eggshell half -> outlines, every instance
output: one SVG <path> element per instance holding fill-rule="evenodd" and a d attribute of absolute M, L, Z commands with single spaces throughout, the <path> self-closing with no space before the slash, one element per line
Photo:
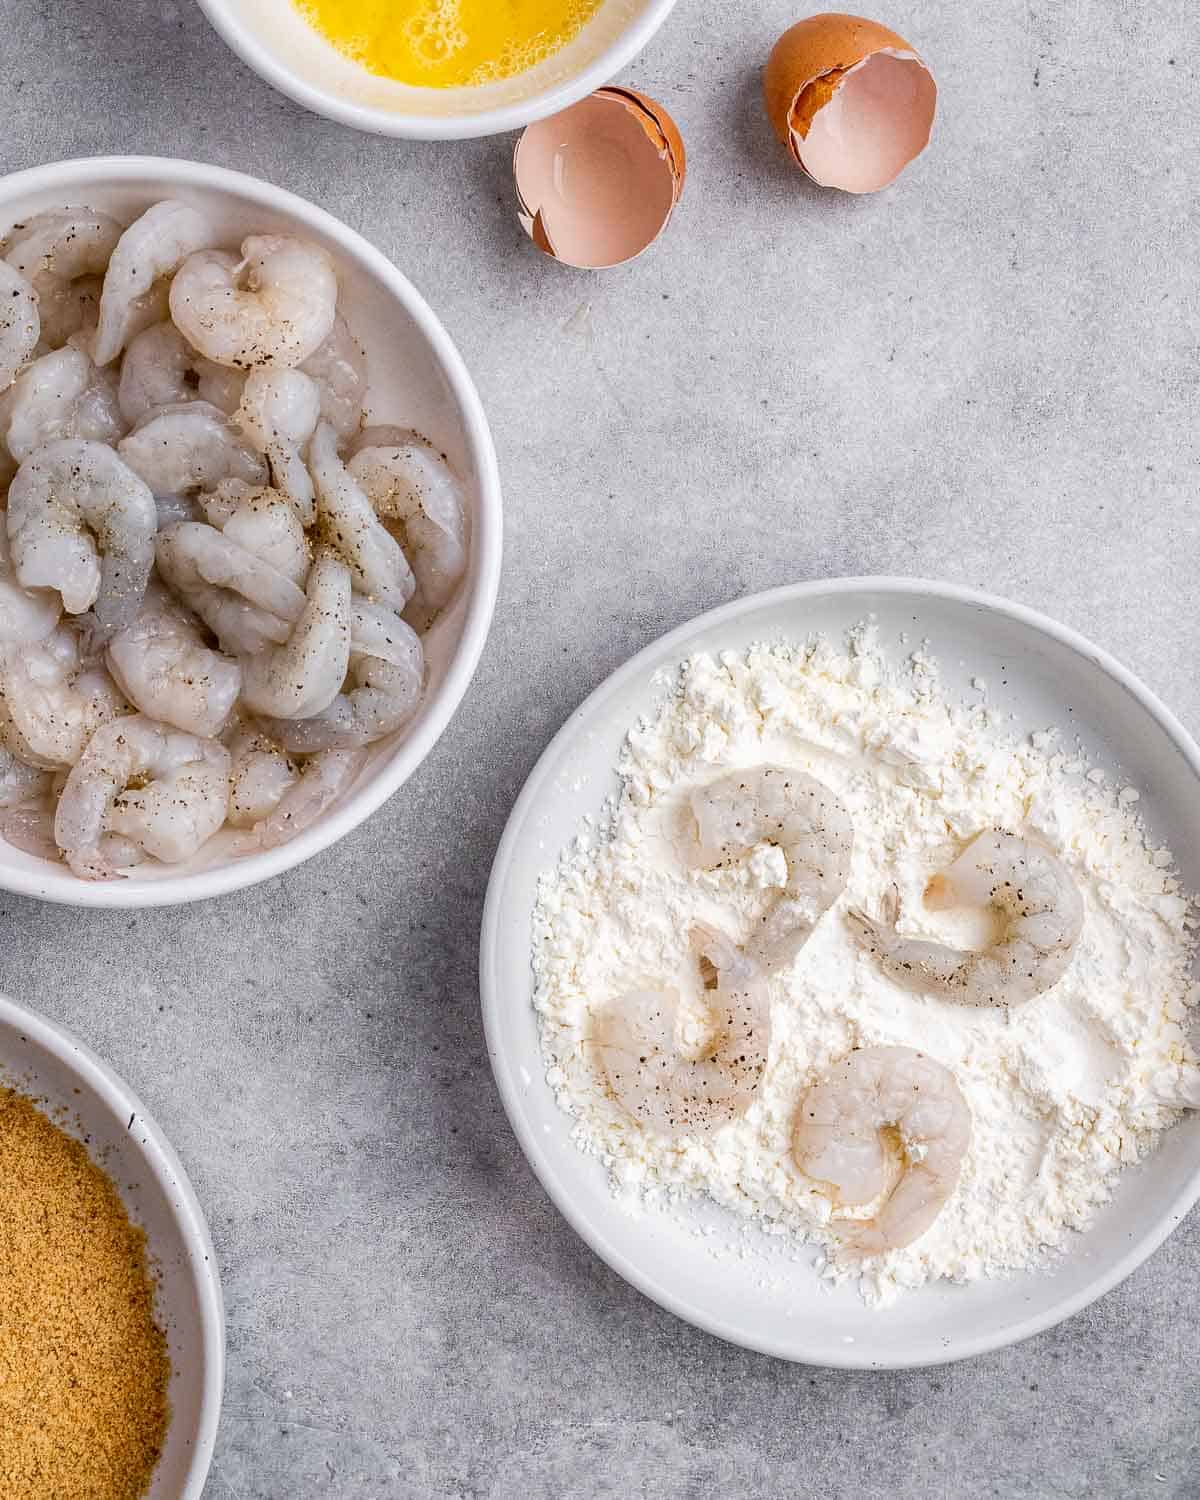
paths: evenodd
<path fill-rule="evenodd" d="M 608 86 L 557 115 L 528 126 L 518 142 L 513 160 L 521 223 L 541 251 L 578 269 L 608 268 L 630 260 L 648 248 L 663 231 L 682 192 L 686 167 L 684 143 L 671 117 L 657 102 L 631 90 Z"/>
<path fill-rule="evenodd" d="M 855 193 L 870 193 L 888 186 L 928 144 L 936 111 L 937 87 L 925 63 L 901 36 L 877 22 L 841 13 L 826 13 L 807 18 L 788 30 L 775 46 L 764 72 L 764 97 L 771 124 L 796 161 L 817 183 Z"/>

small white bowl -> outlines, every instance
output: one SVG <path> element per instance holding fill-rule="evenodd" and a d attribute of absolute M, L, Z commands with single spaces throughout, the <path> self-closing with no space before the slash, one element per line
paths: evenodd
<path fill-rule="evenodd" d="M 37 168 L 0 179 L 0 238 L 16 222 L 48 209 L 85 204 L 129 221 L 154 202 L 168 196 L 188 201 L 212 217 L 231 244 L 253 231 L 294 233 L 313 239 L 330 251 L 340 273 L 342 310 L 367 355 L 370 378 L 368 409 L 371 421 L 416 427 L 447 454 L 472 498 L 470 566 L 458 596 L 426 638 L 429 679 L 420 712 L 404 730 L 373 747 L 355 785 L 311 828 L 283 847 L 242 859 L 228 857 L 232 834 L 221 833 L 182 866 L 143 866 L 128 879 L 97 883 L 80 880 L 65 868 L 0 843 L 0 889 L 72 905 L 92 907 L 152 907 L 209 898 L 257 884 L 303 862 L 358 826 L 407 780 L 433 748 L 463 698 L 479 660 L 492 619 L 501 569 L 502 505 L 495 453 L 481 402 L 457 349 L 425 300 L 381 252 L 325 211 L 271 184 L 208 165 L 153 158 L 119 157 L 75 160 Z"/>
<path fill-rule="evenodd" d="M 309 24 L 291 0 L 199 0 L 214 27 L 237 54 L 265 80 L 313 112 L 362 130 L 412 139 L 455 139 L 479 137 L 516 130 L 567 107 L 614 78 L 647 44 L 674 6 L 675 0 L 608 0 L 574 41 L 536 67 L 507 80 L 475 88 L 441 89 L 411 87 L 374 75 L 336 50 Z"/>
<path fill-rule="evenodd" d="M 625 1213 L 614 1201 L 603 1164 L 581 1152 L 546 1075 L 533 1002 L 532 923 L 539 877 L 577 835 L 581 819 L 618 787 L 613 767 L 625 735 L 662 698 L 662 677 L 694 652 L 740 651 L 757 642 L 822 633 L 836 639 L 868 617 L 894 651 L 903 635 L 928 643 L 949 692 L 967 696 L 976 673 L 988 679 L 990 704 L 1014 715 L 1014 733 L 1068 724 L 1085 757 L 1142 789 L 1141 809 L 1152 837 L 1174 849 L 1185 889 L 1200 890 L 1200 747 L 1155 696 L 1113 658 L 1075 632 L 1031 610 L 970 589 L 916 579 L 850 578 L 787 587 L 741 599 L 683 625 L 624 664 L 577 709 L 538 761 L 517 801 L 497 853 L 485 903 L 481 944 L 481 994 L 489 1054 L 509 1120 L 538 1178 L 569 1223 L 617 1273 L 671 1312 L 731 1342 L 790 1360 L 846 1368 L 896 1368 L 938 1364 L 991 1351 L 1051 1327 L 1114 1287 L 1156 1249 L 1200 1198 L 1200 1111 L 1169 1130 L 1156 1152 L 1121 1174 L 1113 1198 L 1049 1268 L 957 1286 L 941 1281 L 904 1294 L 894 1308 L 870 1309 L 848 1283 L 831 1289 L 813 1270 L 814 1250 L 797 1264 L 789 1241 L 755 1240 L 758 1264 L 714 1256 L 704 1230 L 719 1229 L 716 1245 L 728 1244 L 742 1221 L 702 1202 L 674 1212 Z"/>
<path fill-rule="evenodd" d="M 131 1220 L 145 1231 L 148 1256 L 158 1276 L 155 1315 L 167 1338 L 171 1369 L 168 1392 L 171 1412 L 166 1441 L 146 1500 L 200 1500 L 211 1461 L 221 1408 L 225 1369 L 225 1330 L 223 1304 L 214 1251 L 201 1207 L 174 1151 L 132 1091 L 99 1057 L 66 1030 L 0 995 L 0 1085 L 18 1088 L 52 1112 L 64 1108 L 63 1129 L 87 1138 L 89 1150 L 118 1188 Z"/>

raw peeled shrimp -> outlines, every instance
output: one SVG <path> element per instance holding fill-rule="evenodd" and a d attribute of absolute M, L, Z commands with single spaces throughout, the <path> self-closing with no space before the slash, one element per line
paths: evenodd
<path fill-rule="evenodd" d="M 85 666 L 77 630 L 63 624 L 40 642 L 0 650 L 0 742 L 26 764 L 50 770 L 75 764 L 94 733 L 126 711 L 126 703 L 105 669 Z"/>
<path fill-rule="evenodd" d="M 299 778 L 299 772 L 282 749 L 253 722 L 242 718 L 226 740 L 231 756 L 229 812 L 227 820 L 234 828 L 251 829 L 268 819 L 278 807 L 284 796 Z"/>
<path fill-rule="evenodd" d="M 273 488 L 251 486 L 236 480 L 226 480 L 212 494 L 200 497 L 200 505 L 209 523 L 239 545 L 269 564 L 299 587 L 303 587 L 311 562 L 310 546 L 300 518 L 289 500 Z"/>
<path fill-rule="evenodd" d="M 209 251 L 193 255 L 182 264 L 171 285 L 170 302 L 172 319 L 191 345 L 213 361 L 239 369 L 295 368 L 317 351 L 333 329 L 338 292 L 337 279 L 329 256 L 314 244 L 284 235 L 256 235 L 243 240 L 241 262 L 227 254 Z"/>
<path fill-rule="evenodd" d="M 847 884 L 853 843 L 853 826 L 847 810 L 834 792 L 807 773 L 776 765 L 766 764 L 728 773 L 692 793 L 689 806 L 692 820 L 690 858 L 701 867 L 710 868 L 738 861 L 763 842 L 779 847 L 787 864 L 787 883 L 745 945 L 747 957 L 771 970 L 792 963 L 827 910 L 835 903 Z"/>
<path fill-rule="evenodd" d="M 0 518 L 0 651 L 6 646 L 43 640 L 54 629 L 61 615 L 61 599 L 52 589 L 27 590 L 17 582 L 12 566 L 6 527 Z"/>
<path fill-rule="evenodd" d="M 351 582 L 349 568 L 333 555 L 318 556 L 308 576 L 305 606 L 286 643 L 244 659 L 242 700 L 252 712 L 283 720 L 308 719 L 326 709 L 337 696 L 346 676 L 350 651 L 350 610 Z"/>
<path fill-rule="evenodd" d="M 257 604 L 248 595 L 257 574 L 246 560 L 246 549 L 227 542 L 228 552 L 217 551 L 210 539 L 188 531 L 181 531 L 181 526 L 202 526 L 205 532 L 214 529 L 199 522 L 176 522 L 162 530 L 156 545 L 160 576 L 172 592 L 210 628 L 223 650 L 235 655 L 254 655 L 274 642 L 279 646 L 291 634 L 291 620 Z M 210 583 L 204 573 L 221 574 L 228 569 L 229 583 Z M 296 617 L 306 604 L 302 589 L 296 589 Z M 275 578 L 289 583 L 280 573 Z M 256 557 L 255 564 L 266 566 Z"/>
<path fill-rule="evenodd" d="M 99 285 L 95 279 L 102 276 L 122 233 L 122 225 L 111 216 L 81 207 L 70 207 L 37 215 L 8 238 L 4 258 L 7 263 L 26 277 L 38 295 L 41 339 L 49 349 L 60 348 L 90 320 L 92 309 L 98 315 Z"/>
<path fill-rule="evenodd" d="M 215 738 L 226 724 L 241 690 L 242 675 L 239 663 L 206 646 L 198 622 L 159 587 L 153 584 L 140 617 L 110 641 L 107 658 L 110 672 L 127 699 L 149 718 L 192 734 Z"/>
<path fill-rule="evenodd" d="M 417 584 L 399 542 L 380 524 L 370 500 L 346 469 L 338 454 L 336 433 L 327 423 L 320 423 L 310 443 L 309 460 L 317 491 L 319 523 L 323 539 L 348 563 L 358 592 L 399 612 L 405 607 Z"/>
<path fill-rule="evenodd" d="M 159 573 L 169 588 L 213 630 L 225 650 L 250 656 L 263 651 L 271 643 L 285 643 L 305 606 L 305 593 L 283 574 L 211 526 L 195 522 L 180 522 L 165 529 L 157 539 L 156 554 Z"/>
<path fill-rule="evenodd" d="M 407 724 L 419 706 L 424 677 L 424 664 L 418 637 L 414 635 L 415 649 L 412 660 L 402 666 L 371 655 L 351 655 L 349 680 L 355 686 L 338 694 L 322 713 L 299 719 L 266 718 L 265 726 L 284 748 L 296 754 L 313 754 L 332 749 L 364 748 Z"/>
<path fill-rule="evenodd" d="M 770 1001 L 766 976 L 722 935 L 700 926 L 693 930 L 692 943 L 701 960 L 710 1008 L 708 1040 L 698 1049 L 682 1047 L 679 1039 L 681 1002 L 678 993 L 641 991 L 626 994 L 602 1009 L 596 1019 L 591 1044 L 617 1103 L 644 1128 L 657 1135 L 708 1134 L 741 1117 L 751 1105 L 766 1069 L 770 1040 Z"/>
<path fill-rule="evenodd" d="M 972 1133 L 971 1113 L 952 1073 L 930 1057 L 905 1046 L 873 1046 L 853 1051 L 806 1092 L 800 1105 L 792 1144 L 797 1163 L 808 1176 L 827 1187 L 836 1206 L 870 1205 L 888 1190 L 894 1174 L 884 1132 L 898 1132 L 904 1152 L 904 1169 L 871 1219 L 839 1222 L 847 1246 L 861 1256 L 878 1255 L 910 1245 L 928 1230 L 956 1187 Z"/>
<path fill-rule="evenodd" d="M 68 777 L 55 816 L 55 837 L 74 873 L 87 880 L 113 879 L 121 872 L 101 842 L 107 832 L 122 836 L 152 857 L 169 864 L 189 859 L 224 823 L 228 806 L 229 751 L 217 740 L 181 733 L 137 714 L 107 725 L 96 733 Z"/>
<path fill-rule="evenodd" d="M 377 515 L 398 525 L 417 585 L 412 605 L 433 612 L 445 607 L 466 570 L 466 503 L 462 485 L 439 454 L 419 439 L 402 446 L 361 447 L 350 460 L 347 468 L 371 501 Z"/>
<path fill-rule="evenodd" d="M 108 372 L 99 370 L 85 353 L 69 346 L 41 356 L 25 369 L 11 389 L 7 418 L 6 445 L 18 464 L 40 447 L 59 439 L 74 438 L 114 445 L 126 430 L 116 398 L 115 382 Z"/>
<path fill-rule="evenodd" d="M 273 443 L 281 442 L 293 448 L 299 448 L 310 440 L 320 418 L 320 391 L 315 381 L 301 371 L 265 369 L 250 372 L 246 379 L 236 420 L 248 440 L 259 452 L 266 453 Z"/>
<path fill-rule="evenodd" d="M 364 748 L 407 724 L 418 708 L 424 683 L 425 663 L 420 637 L 395 612 L 353 596 L 350 605 L 350 680 L 355 686 L 340 693 L 322 713 L 303 719 L 267 719 L 267 727 L 281 746 L 296 754 L 315 754 L 333 749 Z"/>
<path fill-rule="evenodd" d="M 126 421 L 132 427 L 158 408 L 182 405 L 194 400 L 205 402 L 230 416 L 236 411 L 242 395 L 242 379 L 239 374 L 204 358 L 190 347 L 173 323 L 165 320 L 145 330 L 130 341 L 121 364 L 118 404 Z"/>
<path fill-rule="evenodd" d="M 846 914 L 859 943 L 877 958 L 885 974 L 905 989 L 934 994 L 969 1006 L 1002 1006 L 1024 1003 L 1053 986 L 1065 974 L 1083 926 L 1083 901 L 1069 872 L 1058 858 L 1038 844 L 1000 830 L 980 833 L 945 871 L 929 880 L 925 894 L 925 906 L 937 910 L 966 906 L 990 906 L 999 917 L 1003 928 L 998 940 L 983 951 L 960 951 L 940 943 L 898 934 L 899 899 L 894 887 L 885 900 L 880 920 L 873 920 L 857 909 Z"/>
<path fill-rule="evenodd" d="M 234 478 L 253 484 L 264 484 L 268 476 L 263 460 L 241 440 L 240 435 L 224 412 L 204 400 L 197 400 L 154 409 L 118 445 L 118 453 L 156 493 L 179 494 L 214 489 L 223 479 Z"/>
<path fill-rule="evenodd" d="M 332 750 L 316 755 L 308 762 L 298 780 L 283 795 L 270 813 L 254 825 L 249 833 L 235 841 L 231 848 L 233 855 L 246 855 L 275 848 L 295 838 L 313 824 L 357 776 L 366 760 L 365 752 L 360 750 Z"/>
<path fill-rule="evenodd" d="M 301 455 L 320 418 L 321 396 L 316 382 L 298 370 L 261 370 L 252 372 L 246 379 L 241 404 L 235 418 L 250 443 L 266 457 L 273 482 L 292 502 L 305 525 L 311 525 L 316 519 L 314 485 Z"/>
<path fill-rule="evenodd" d="M 4 392 L 11 384 L 17 374 L 33 354 L 39 340 L 40 320 L 36 293 L 27 280 L 4 262 L 0 262 L 0 392 Z"/>
<path fill-rule="evenodd" d="M 205 216 L 187 204 L 172 200 L 157 202 L 123 232 L 109 260 L 104 283 L 94 353 L 95 362 L 103 367 L 116 358 L 127 344 L 140 311 L 137 303 L 150 295 L 159 279 L 173 275 L 195 252 L 206 250 L 213 242 L 213 228 Z"/>
<path fill-rule="evenodd" d="M 351 604 L 351 655 L 373 657 L 400 667 L 412 668 L 419 681 L 424 674 L 424 654 L 420 639 L 411 626 L 392 610 L 355 596 Z"/>
<path fill-rule="evenodd" d="M 105 639 L 137 617 L 153 564 L 157 514 L 152 492 L 109 446 L 84 440 L 63 439 L 38 449 L 23 462 L 9 489 L 7 522 L 11 553 L 19 581 L 27 588 L 56 588 L 68 613 L 79 614 L 94 606 L 96 639 Z"/>
<path fill-rule="evenodd" d="M 317 350 L 304 361 L 300 368 L 317 382 L 321 397 L 321 417 L 332 426 L 339 438 L 345 438 L 356 432 L 361 424 L 368 384 L 365 354 L 350 330 L 343 315 L 337 311 L 331 332 Z"/>

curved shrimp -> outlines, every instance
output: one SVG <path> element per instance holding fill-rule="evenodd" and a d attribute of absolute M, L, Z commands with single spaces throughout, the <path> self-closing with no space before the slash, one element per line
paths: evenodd
<path fill-rule="evenodd" d="M 309 718 L 327 708 L 338 695 L 349 666 L 351 581 L 348 568 L 333 555 L 322 555 L 314 563 L 308 577 L 305 605 L 286 643 L 245 659 L 243 666 L 243 702 L 252 712 L 284 720 Z"/>
<path fill-rule="evenodd" d="M 708 1039 L 698 1051 L 682 1048 L 678 1039 L 681 1003 L 678 992 L 631 992 L 602 1009 L 595 1020 L 590 1046 L 605 1073 L 612 1096 L 626 1113 L 651 1133 L 663 1136 L 710 1133 L 743 1116 L 751 1104 L 766 1070 L 770 1041 L 770 1000 L 766 976 L 723 936 L 704 927 L 693 928 L 692 943 L 698 955 L 710 1009 Z"/>
<path fill-rule="evenodd" d="M 22 275 L 4 262 L 0 262 L 0 393 L 5 391 L 32 355 L 38 343 L 40 324 L 37 296 L 32 286 Z"/>
<path fill-rule="evenodd" d="M 1052 987 L 1064 975 L 1083 927 L 1083 900 L 1065 865 L 1045 847 L 1007 832 L 995 830 L 980 833 L 943 873 L 932 878 L 925 891 L 925 906 L 935 910 L 966 906 L 990 906 L 1002 922 L 999 939 L 982 952 L 964 952 L 936 942 L 901 935 L 896 929 L 900 901 L 894 889 L 888 894 L 880 920 L 873 920 L 859 910 L 848 911 L 848 920 L 860 944 L 878 960 L 884 972 L 904 989 L 932 994 L 969 1006 L 1004 1006 L 1024 1003 Z"/>
<path fill-rule="evenodd" d="M 299 367 L 317 382 L 320 391 L 322 419 L 330 424 L 340 438 L 346 438 L 357 431 L 361 424 L 368 386 L 366 357 L 341 313 L 337 311 L 330 335 Z"/>
<path fill-rule="evenodd" d="M 928 1230 L 955 1189 L 972 1136 L 971 1113 L 952 1073 L 934 1059 L 905 1046 L 875 1046 L 855 1050 L 805 1093 L 800 1105 L 793 1140 L 794 1156 L 802 1171 L 825 1187 L 836 1206 L 863 1206 L 888 1195 L 869 1220 L 845 1219 L 838 1224 L 848 1247 L 861 1256 L 878 1255 L 910 1245 Z M 902 1169 L 893 1186 L 894 1158 L 887 1148 L 885 1132 L 898 1132 L 903 1150 Z"/>
<path fill-rule="evenodd" d="M 335 749 L 361 748 L 374 743 L 408 724 L 419 706 L 424 683 L 424 660 L 418 637 L 412 632 L 413 652 L 409 661 L 399 664 L 372 655 L 352 654 L 349 679 L 353 687 L 338 694 L 324 710 L 316 715 L 292 720 L 270 718 L 264 724 L 284 748 L 293 753 L 307 755 Z"/>
<path fill-rule="evenodd" d="M 336 433 L 328 423 L 320 423 L 310 443 L 309 461 L 317 492 L 319 524 L 323 538 L 349 565 L 358 592 L 399 612 L 404 608 L 416 588 L 416 580 L 400 545 L 381 524 L 369 499 L 346 469 L 338 454 Z"/>
<path fill-rule="evenodd" d="M 26 368 L 11 388 L 7 419 L 6 445 L 19 464 L 38 448 L 59 439 L 74 438 L 114 445 L 126 430 L 117 402 L 115 384 L 108 372 L 99 370 L 85 353 L 69 346 L 41 356 Z"/>
<path fill-rule="evenodd" d="M 239 656 L 251 656 L 269 647 L 286 641 L 291 629 L 291 622 L 250 601 L 241 590 L 209 583 L 202 575 L 200 565 L 209 566 L 204 557 L 197 559 L 191 543 L 159 540 L 158 569 L 164 581 L 185 606 L 199 616 L 216 636 L 222 651 Z"/>
<path fill-rule="evenodd" d="M 132 327 L 139 314 L 139 300 L 149 297 L 158 281 L 175 273 L 192 255 L 213 245 L 213 227 L 205 216 L 190 205 L 174 200 L 164 200 L 153 205 L 122 233 L 111 256 L 105 276 L 94 353 L 96 364 L 105 366 L 117 357 L 132 336 Z"/>
<path fill-rule="evenodd" d="M 125 701 L 105 669 L 85 666 L 78 631 L 63 624 L 42 641 L 0 651 L 0 741 L 21 760 L 30 765 L 49 770 L 75 764 L 95 731 L 128 710 Z"/>
<path fill-rule="evenodd" d="M 224 823 L 228 805 L 229 752 L 219 741 L 179 732 L 139 715 L 125 718 L 98 730 L 66 780 L 55 817 L 55 837 L 73 871 L 84 880 L 113 879 L 121 873 L 102 843 L 105 833 L 120 834 L 151 857 L 170 864 L 189 859 Z"/>
<path fill-rule="evenodd" d="M 424 650 L 415 631 L 395 612 L 353 596 L 350 606 L 350 680 L 355 686 L 340 693 L 322 713 L 302 720 L 268 719 L 266 725 L 279 744 L 294 754 L 317 754 L 331 750 L 365 747 L 398 730 L 411 719 L 420 703 L 425 674 Z"/>
<path fill-rule="evenodd" d="M 848 812 L 835 793 L 807 773 L 780 766 L 767 764 L 729 773 L 691 793 L 691 861 L 705 869 L 736 862 L 764 842 L 780 848 L 787 865 L 787 883 L 745 946 L 747 956 L 770 970 L 792 963 L 823 916 L 837 900 L 847 884 L 853 847 L 853 826 Z"/>
<path fill-rule="evenodd" d="M 254 722 L 240 716 L 237 726 L 225 739 L 231 755 L 229 808 L 227 820 L 233 828 L 250 829 L 264 822 L 276 811 L 287 792 L 296 784 L 300 773 L 285 752 Z"/>
<path fill-rule="evenodd" d="M 205 645 L 198 622 L 157 586 L 152 586 L 140 617 L 111 639 L 107 656 L 108 669 L 127 699 L 149 718 L 202 737 L 216 737 L 227 722 L 241 690 L 242 676 L 240 664 Z"/>
<path fill-rule="evenodd" d="M 315 381 L 298 370 L 269 370 L 253 371 L 247 378 L 240 406 L 235 418 L 250 443 L 266 457 L 274 485 L 289 497 L 306 526 L 316 521 L 314 484 L 301 455 L 320 418 L 321 394 Z"/>
<path fill-rule="evenodd" d="M 271 812 L 255 824 L 247 835 L 234 841 L 230 851 L 235 856 L 246 855 L 275 848 L 297 837 L 314 823 L 352 783 L 366 761 L 365 751 L 332 750 L 317 755 L 308 762 L 298 780 L 285 792 Z"/>
<path fill-rule="evenodd" d="M 210 524 L 223 532 L 225 536 L 264 561 L 302 589 L 311 563 L 311 549 L 300 518 L 288 499 L 273 488 L 254 487 L 235 480 L 226 480 L 212 494 L 201 497 L 200 504 Z"/>
<path fill-rule="evenodd" d="M 347 469 L 368 496 L 378 516 L 396 523 L 417 582 L 412 605 L 432 613 L 445 608 L 467 568 L 467 514 L 465 490 L 445 461 L 429 445 L 418 439 L 402 446 L 361 447 L 350 460 Z"/>
<path fill-rule="evenodd" d="M 102 276 L 122 233 L 122 225 L 111 216 L 83 207 L 69 207 L 36 215 L 7 240 L 4 261 L 26 277 L 38 295 L 41 339 L 49 349 L 59 348 L 84 327 L 93 309 L 98 316 L 99 286 L 95 279 Z"/>
<path fill-rule="evenodd" d="M 18 583 L 12 565 L 6 527 L 0 523 L 0 647 L 44 640 L 56 626 L 61 615 L 61 600 L 57 593 L 48 589 L 27 590 Z"/>
<path fill-rule="evenodd" d="M 334 324 L 338 292 L 337 279 L 330 257 L 315 244 L 284 235 L 256 235 L 245 239 L 241 247 L 242 261 L 216 251 L 193 255 L 182 264 L 171 286 L 170 301 L 172 319 L 191 345 L 217 363 L 240 369 L 294 368 L 313 355 L 329 336 Z"/>
<path fill-rule="evenodd" d="M 65 438 L 37 450 L 22 463 L 9 489 L 7 523 L 12 556 L 19 581 L 27 588 L 56 588 L 68 613 L 79 614 L 94 606 L 96 639 L 105 639 L 137 617 L 153 564 L 157 514 L 152 492 L 112 449 L 95 442 Z"/>
<path fill-rule="evenodd" d="M 261 458 L 242 441 L 239 432 L 224 413 L 207 402 L 196 400 L 152 410 L 116 447 L 123 460 L 157 493 L 180 494 L 213 489 L 223 480 L 233 478 L 260 485 L 266 482 L 268 472 Z"/>
<path fill-rule="evenodd" d="M 169 588 L 215 632 L 224 649 L 248 656 L 264 650 L 269 643 L 285 643 L 305 606 L 305 593 L 290 579 L 210 525 L 186 521 L 168 527 L 158 536 L 156 554 L 159 573 Z"/>
<path fill-rule="evenodd" d="M 121 364 L 118 398 L 121 411 L 127 423 L 133 427 L 158 408 L 179 406 L 198 399 L 229 415 L 236 411 L 242 396 L 242 377 L 237 373 L 206 359 L 189 346 L 174 324 L 165 320 L 143 331 L 130 341 Z"/>

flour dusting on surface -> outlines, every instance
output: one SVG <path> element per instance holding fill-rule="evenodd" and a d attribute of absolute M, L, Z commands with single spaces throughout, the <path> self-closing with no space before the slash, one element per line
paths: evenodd
<path fill-rule="evenodd" d="M 878 1305 L 938 1277 L 961 1282 L 1035 1266 L 1059 1250 L 1110 1196 L 1119 1170 L 1145 1156 L 1186 1106 L 1200 1107 L 1200 1066 L 1186 1039 L 1190 1008 L 1199 997 L 1192 976 L 1193 914 L 1166 849 L 1149 846 L 1135 789 L 1114 783 L 1050 729 L 1016 741 L 1009 723 L 983 700 L 961 705 L 943 691 L 936 664 L 920 650 L 893 666 L 867 624 L 840 642 L 755 646 L 745 653 L 694 656 L 667 680 L 660 710 L 631 731 L 620 756 L 621 790 L 540 882 L 534 925 L 535 997 L 549 1082 L 574 1122 L 576 1144 L 602 1160 L 619 1201 L 666 1211 L 703 1195 L 770 1234 L 822 1245 L 821 1274 L 834 1282 L 857 1276 L 864 1297 Z M 790 969 L 772 979 L 771 1061 L 747 1116 L 706 1140 L 647 1136 L 613 1102 L 587 1042 L 595 1010 L 634 989 L 676 990 L 702 1014 L 702 984 L 689 943 L 690 924 L 704 920 L 742 941 L 787 879 L 781 851 L 763 844 L 733 867 L 699 872 L 681 861 L 674 829 L 686 794 L 724 770 L 768 761 L 795 766 L 821 779 L 842 798 L 855 823 L 850 885 Z M 790 1139 L 800 1096 L 829 1066 L 855 1048 L 876 1043 L 916 1047 L 951 1068 L 972 1110 L 973 1137 L 958 1189 L 931 1229 L 910 1247 L 857 1266 L 838 1256 L 827 1197 L 793 1163 Z M 990 935 L 985 915 L 926 911 L 921 900 L 926 882 L 984 828 L 1026 833 L 1060 854 L 1080 887 L 1086 911 L 1083 933 L 1065 977 L 1045 995 L 1014 1009 L 973 1009 L 899 990 L 856 946 L 843 916 L 848 903 L 874 912 L 893 883 L 901 894 L 901 928 L 962 947 L 985 947 Z"/>

